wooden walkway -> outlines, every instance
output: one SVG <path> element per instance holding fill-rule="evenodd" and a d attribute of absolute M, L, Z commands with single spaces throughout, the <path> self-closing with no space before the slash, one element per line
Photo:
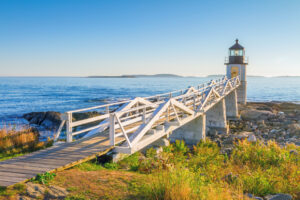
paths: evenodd
<path fill-rule="evenodd" d="M 41 174 L 47 172 L 51 172 L 60 171 L 69 168 L 86 161 L 90 160 L 94 158 L 98 155 L 103 155 L 113 148 L 109 144 L 108 135 L 96 135 L 85 139 L 76 141 L 72 143 L 65 143 L 58 146 L 54 146 L 46 149 L 31 153 L 18 157 L 0 162 L 0 185 L 5 187 L 24 182 L 34 177 L 38 174 Z"/>

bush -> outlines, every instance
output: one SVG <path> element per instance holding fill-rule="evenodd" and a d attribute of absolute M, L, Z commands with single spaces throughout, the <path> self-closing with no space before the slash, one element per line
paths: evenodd
<path fill-rule="evenodd" d="M 176 153 L 186 154 L 189 150 L 190 149 L 186 146 L 184 141 L 182 140 L 176 140 L 174 145 L 173 146 L 173 152 Z"/>
<path fill-rule="evenodd" d="M 106 169 L 115 170 L 119 169 L 119 165 L 117 163 L 109 162 L 107 163 L 105 163 L 104 166 Z"/>
<path fill-rule="evenodd" d="M 49 184 L 49 180 L 50 182 L 56 175 L 55 173 L 51 173 L 47 172 L 43 174 L 37 174 L 33 181 L 34 182 L 38 182 L 38 183 L 47 185 Z"/>
<path fill-rule="evenodd" d="M 165 147 L 163 152 L 155 155 L 153 149 L 146 153 L 148 158 L 139 163 L 139 171 L 150 173 L 149 184 L 146 188 L 148 192 L 147 194 L 149 199 L 239 199 L 243 199 L 243 193 L 251 193 L 258 196 L 264 196 L 268 194 L 279 193 L 288 193 L 293 195 L 294 197 L 299 198 L 300 184 L 300 158 L 298 153 L 290 153 L 291 150 L 300 151 L 300 148 L 293 145 L 288 145 L 284 148 L 279 147 L 275 142 L 270 142 L 266 145 L 260 142 L 254 143 L 243 141 L 237 143 L 230 158 L 220 153 L 220 149 L 216 143 L 208 141 L 197 144 L 191 152 L 186 148 L 183 142 L 177 142 L 169 147 Z M 186 195 L 184 191 L 189 191 L 190 195 Z M 231 181 L 227 179 L 230 173 Z M 178 188 L 177 185 L 182 185 L 182 188 Z M 172 188 L 176 188 L 174 192 Z"/>
<path fill-rule="evenodd" d="M 30 128 L 22 128 L 18 130 L 17 131 L 15 127 L 9 129 L 7 128 L 0 129 L 0 160 L 8 159 L 12 157 L 19 156 L 25 153 L 34 151 L 45 148 L 53 145 L 53 140 L 48 139 L 48 141 L 44 142 L 40 142 L 38 132 L 37 132 Z"/>
<path fill-rule="evenodd" d="M 193 187 L 193 174 L 191 174 L 186 168 L 185 170 L 181 169 L 177 170 L 178 169 L 167 172 L 163 172 L 152 175 L 150 179 L 151 183 L 150 184 L 146 184 L 144 188 L 143 187 L 145 194 L 145 199 L 168 200 L 183 199 L 181 200 L 193 199 L 194 194 Z"/>
<path fill-rule="evenodd" d="M 139 152 L 137 152 L 129 156 L 118 162 L 119 166 L 124 169 L 125 167 L 125 169 L 129 169 L 131 171 L 137 171 L 139 167 L 140 162 L 139 164 L 140 157 L 143 155 Z"/>

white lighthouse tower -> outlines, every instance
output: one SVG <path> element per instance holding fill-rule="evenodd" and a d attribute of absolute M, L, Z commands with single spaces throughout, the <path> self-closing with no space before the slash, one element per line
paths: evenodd
<path fill-rule="evenodd" d="M 245 52 L 244 47 L 240 45 L 238 39 L 236 39 L 236 43 L 231 47 L 229 49 L 229 57 L 225 59 L 225 64 L 227 67 L 227 77 L 230 79 L 234 77 L 239 76 L 241 83 L 241 84 L 237 90 L 237 93 L 238 103 L 245 104 L 246 104 L 247 92 L 247 87 L 246 89 L 247 84 L 246 75 L 246 67 L 248 64 L 248 59 L 245 58 Z"/>

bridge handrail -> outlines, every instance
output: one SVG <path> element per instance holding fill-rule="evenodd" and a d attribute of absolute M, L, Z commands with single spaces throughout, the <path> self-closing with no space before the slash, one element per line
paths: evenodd
<path fill-rule="evenodd" d="M 124 101 L 106 104 L 103 105 L 69 111 L 62 115 L 62 123 L 59 128 L 55 136 L 55 140 L 57 140 L 60 134 L 62 129 L 63 123 L 66 123 L 66 132 L 69 140 L 67 136 L 67 141 L 72 141 L 72 136 L 99 128 L 107 128 L 108 124 L 108 120 L 111 113 L 115 113 L 121 114 L 133 112 L 141 110 L 144 110 L 148 107 L 152 106 L 152 108 L 156 108 L 159 105 L 164 102 L 163 98 L 172 98 L 176 100 L 185 98 L 190 97 L 193 95 L 205 92 L 208 89 L 225 83 L 228 81 L 232 82 L 239 77 L 228 80 L 226 77 L 215 80 L 211 80 L 210 82 L 198 85 L 193 92 L 184 95 L 184 91 L 186 91 L 190 88 L 183 90 L 177 90 L 172 92 L 155 95 L 143 98 L 143 99 L 148 100 L 153 99 L 153 102 L 146 104 L 148 105 L 143 105 L 128 109 L 118 111 L 110 112 L 109 110 L 109 106 L 114 106 L 129 103 L 134 100 Z M 101 115 L 73 122 L 72 118 L 73 113 L 85 111 L 90 110 L 97 109 L 99 108 L 106 108 L 106 113 Z M 73 132 L 73 127 L 79 126 L 98 121 L 102 121 L 100 120 L 104 120 L 98 125 L 81 130 Z M 139 113 L 132 116 L 138 116 L 142 113 Z M 180 93 L 177 95 L 172 95 L 176 93 Z M 126 119 L 125 117 L 120 120 Z M 127 117 L 128 119 L 132 117 Z M 145 119 L 145 111 L 144 114 Z"/>
<path fill-rule="evenodd" d="M 89 110 L 93 110 L 101 108 L 106 108 L 106 107 L 118 105 L 130 102 L 132 99 L 130 100 L 122 101 L 111 103 L 91 107 L 79 109 L 74 110 L 66 111 L 66 113 L 76 113 Z M 177 90 L 170 92 L 163 93 L 155 95 L 144 97 L 142 98 L 147 99 L 157 98 L 159 97 L 168 95 L 173 94 L 179 92 L 181 93 L 182 92 L 186 90 L 187 89 L 180 89 L 182 90 Z M 219 82 L 224 81 L 224 77 L 216 80 L 214 80 L 216 83 L 214 84 L 217 84 Z M 208 82 L 209 83 L 204 83 L 199 85 L 193 88 L 200 88 L 200 86 L 203 86 L 210 83 Z M 173 95 L 172 96 L 173 98 Z"/>

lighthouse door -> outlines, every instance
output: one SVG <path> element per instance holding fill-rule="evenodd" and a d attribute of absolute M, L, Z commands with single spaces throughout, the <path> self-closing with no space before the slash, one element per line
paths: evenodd
<path fill-rule="evenodd" d="M 233 78 L 239 75 L 239 67 L 231 67 L 231 78 Z"/>

